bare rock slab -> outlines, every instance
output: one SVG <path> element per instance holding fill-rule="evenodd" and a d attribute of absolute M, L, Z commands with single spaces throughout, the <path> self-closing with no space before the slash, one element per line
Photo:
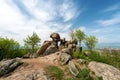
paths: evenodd
<path fill-rule="evenodd" d="M 11 72 L 21 64 L 22 64 L 22 62 L 20 58 L 14 58 L 16 59 L 5 60 L 1 61 L 0 64 L 0 76 L 2 76 L 10 72 Z"/>
<path fill-rule="evenodd" d="M 15 73 L 8 77 L 1 78 L 0 80 L 50 80 L 45 74 L 45 72 L 41 70 L 32 70 L 28 71 L 20 72 Z"/>
<path fill-rule="evenodd" d="M 104 80 L 120 80 L 120 71 L 114 67 L 110 65 L 102 63 L 96 62 L 90 62 L 88 66 L 90 70 L 94 72 L 96 76 L 102 77 L 103 79 Z"/>
<path fill-rule="evenodd" d="M 69 69 L 72 75 L 77 76 L 79 72 L 75 65 L 73 61 L 69 61 L 69 64 L 68 62 Z"/>

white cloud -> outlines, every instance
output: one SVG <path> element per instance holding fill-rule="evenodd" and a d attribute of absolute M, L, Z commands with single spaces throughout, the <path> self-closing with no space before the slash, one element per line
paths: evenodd
<path fill-rule="evenodd" d="M 72 23 L 66 22 L 72 20 L 77 15 L 74 13 L 78 12 L 76 10 L 76 6 L 70 1 L 69 0 L 67 4 L 67 1 L 68 0 L 62 0 L 64 1 L 61 3 L 57 4 L 52 0 L 45 1 L 43 0 L 18 0 L 26 7 L 24 7 L 31 15 L 35 17 L 35 18 L 28 19 L 22 12 L 16 4 L 11 0 L 12 1 L 6 0 L 0 0 L 0 34 L 1 34 L 0 36 L 7 36 L 9 38 L 13 38 L 18 41 L 23 45 L 23 39 L 24 39 L 28 36 L 26 35 L 31 35 L 34 30 L 38 35 L 39 35 L 43 43 L 43 39 L 44 40 L 50 39 L 49 35 L 53 32 L 59 32 L 62 38 L 63 37 L 67 37 L 65 38 L 69 39 L 69 35 L 66 34 L 69 32 L 69 29 L 72 25 Z M 57 20 L 57 19 L 61 19 L 62 20 Z M 66 6 L 68 7 L 65 8 L 65 6 Z M 64 8 L 63 6 L 64 5 Z"/>
<path fill-rule="evenodd" d="M 77 29 L 83 30 L 82 31 L 86 32 L 86 27 L 85 26 L 81 26 Z"/>
<path fill-rule="evenodd" d="M 23 20 L 23 16 L 21 15 L 17 9 L 8 4 L 6 0 L 0 0 L 0 24 L 10 24 L 8 25 L 13 24 L 21 24 L 22 22 L 21 21 Z"/>
<path fill-rule="evenodd" d="M 102 12 L 106 12 L 118 10 L 120 9 L 120 7 L 117 3 L 117 5 L 114 5 L 109 7 Z"/>
<path fill-rule="evenodd" d="M 118 24 L 120 23 L 120 12 L 117 13 L 113 15 L 112 15 L 110 19 L 100 20 L 96 21 L 99 23 L 104 26 L 109 26 L 113 25 Z"/>
<path fill-rule="evenodd" d="M 73 3 L 69 1 L 68 3 L 68 0 L 64 2 L 60 8 L 60 13 L 62 14 L 59 14 L 63 17 L 65 22 L 70 20 L 78 16 L 79 13 L 80 15 L 80 12 L 77 12 L 77 8 L 75 8 Z"/>

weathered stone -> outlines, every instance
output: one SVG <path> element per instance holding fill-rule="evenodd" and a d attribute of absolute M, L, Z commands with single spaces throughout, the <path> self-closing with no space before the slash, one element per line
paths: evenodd
<path fill-rule="evenodd" d="M 60 35 L 57 33 L 53 33 L 49 36 L 54 40 L 52 41 L 59 41 L 60 39 Z"/>
<path fill-rule="evenodd" d="M 28 53 L 24 55 L 23 58 L 37 58 L 39 55 L 36 53 Z"/>
<path fill-rule="evenodd" d="M 77 61 L 81 64 L 87 64 L 89 62 L 87 60 L 83 59 L 78 59 Z"/>
<path fill-rule="evenodd" d="M 22 64 L 22 62 L 20 58 L 14 58 L 16 59 L 5 60 L 0 62 L 0 76 L 2 76 L 12 71 L 20 65 Z"/>
<path fill-rule="evenodd" d="M 79 72 L 75 65 L 73 61 L 69 61 L 69 64 L 68 62 L 69 69 L 72 75 L 77 76 Z"/>
<path fill-rule="evenodd" d="M 64 48 L 68 46 L 67 44 L 67 40 L 66 42 L 65 38 L 64 38 L 60 40 L 60 47 Z"/>
<path fill-rule="evenodd" d="M 72 59 L 71 55 L 70 55 L 66 53 L 62 53 L 61 51 L 59 58 L 59 59 L 62 63 L 63 65 L 66 64 Z"/>
<path fill-rule="evenodd" d="M 120 80 L 120 71 L 112 66 L 102 63 L 96 62 L 90 62 L 88 66 L 91 71 L 92 71 L 98 76 L 103 78 L 103 80 Z"/>
<path fill-rule="evenodd" d="M 46 55 L 57 52 L 58 50 L 54 44 L 51 44 L 45 51 L 43 54 L 44 55 Z"/>
<path fill-rule="evenodd" d="M 46 75 L 46 73 L 44 71 L 40 70 L 29 70 L 31 71 L 18 72 L 14 73 L 10 76 L 1 78 L 0 80 L 50 80 Z"/>
<path fill-rule="evenodd" d="M 61 50 L 61 52 L 66 53 L 72 55 L 73 53 L 72 45 L 69 45 L 68 48 L 65 48 Z"/>
<path fill-rule="evenodd" d="M 45 41 L 41 47 L 37 52 L 39 55 L 43 54 L 46 50 L 51 44 L 51 41 Z"/>

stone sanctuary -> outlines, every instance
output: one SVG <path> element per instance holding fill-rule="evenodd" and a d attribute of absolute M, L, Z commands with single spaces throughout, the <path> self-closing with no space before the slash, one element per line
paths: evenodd
<path fill-rule="evenodd" d="M 60 35 L 57 33 L 52 33 L 49 37 L 53 39 L 51 40 L 44 41 L 43 45 L 40 48 L 34 56 L 29 54 L 25 55 L 29 58 L 19 58 L 4 60 L 0 61 L 0 80 L 61 80 L 61 79 L 56 79 L 55 77 L 51 76 L 47 73 L 50 73 L 46 71 L 46 68 L 50 66 L 56 66 L 62 70 L 63 70 L 64 74 L 63 73 L 64 79 L 62 79 L 63 80 L 84 80 L 81 78 L 79 77 L 87 76 L 85 80 L 93 80 L 89 78 L 92 77 L 96 80 L 120 80 L 120 71 L 114 67 L 110 65 L 98 62 L 92 61 L 90 62 L 86 60 L 82 59 L 74 59 L 73 57 L 73 53 L 76 51 L 81 51 L 81 47 L 77 46 L 77 41 L 75 40 L 66 41 L 66 39 L 64 38 L 61 39 Z M 83 71 L 84 75 L 80 76 L 80 70 L 89 70 L 89 75 L 86 75 L 85 72 L 84 73 Z M 88 53 L 85 53 L 85 55 L 89 56 Z M 77 79 L 72 79 L 75 78 Z M 99 79 L 98 78 L 99 76 Z"/>

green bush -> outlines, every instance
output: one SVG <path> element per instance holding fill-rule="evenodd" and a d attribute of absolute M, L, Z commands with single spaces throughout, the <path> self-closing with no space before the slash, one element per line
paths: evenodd
<path fill-rule="evenodd" d="M 73 58 L 77 58 L 78 60 L 78 58 L 85 59 L 86 58 L 82 52 L 79 52 L 77 51 L 73 53 Z"/>
<path fill-rule="evenodd" d="M 92 51 L 92 53 L 88 56 L 90 60 L 91 59 L 93 61 L 95 61 L 105 63 L 109 64 L 109 58 L 105 56 L 101 55 L 97 52 L 96 51 Z"/>
<path fill-rule="evenodd" d="M 8 58 L 21 57 L 22 56 L 19 43 L 16 41 L 12 39 L 5 38 L 1 38 L 0 36 L 0 60 L 5 59 L 3 58 Z"/>
<path fill-rule="evenodd" d="M 79 73 L 77 76 L 79 79 L 84 80 L 93 80 L 93 79 L 90 75 L 90 71 L 87 69 L 83 69 L 81 70 L 80 68 Z"/>
<path fill-rule="evenodd" d="M 50 66 L 46 68 L 48 69 L 47 70 L 48 74 L 50 77 L 55 79 L 56 80 L 62 80 L 63 78 L 64 73 L 63 72 L 61 69 L 56 66 Z"/>

